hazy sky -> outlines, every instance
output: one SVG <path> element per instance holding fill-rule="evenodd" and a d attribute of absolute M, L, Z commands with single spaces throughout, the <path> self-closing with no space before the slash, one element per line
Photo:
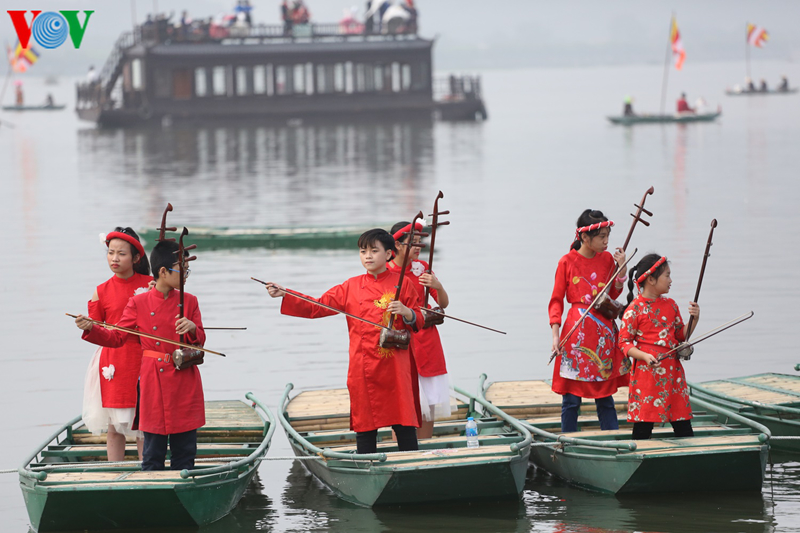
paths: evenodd
<path fill-rule="evenodd" d="M 682 0 L 673 1 L 607 0 L 543 1 L 523 0 L 417 0 L 421 35 L 436 38 L 435 65 L 438 70 L 474 71 L 492 68 L 515 68 L 537 66 L 567 66 L 664 62 L 671 11 L 675 11 L 689 62 L 735 61 L 744 59 L 746 22 L 762 24 L 770 32 L 770 41 L 764 49 L 752 49 L 751 59 L 782 59 L 800 62 L 800 33 L 796 30 L 800 15 L 800 1 Z M 6 9 L 94 9 L 81 50 L 75 50 L 68 41 L 59 49 L 42 51 L 41 61 L 31 73 L 83 73 L 92 62 L 99 68 L 108 56 L 114 41 L 121 32 L 130 29 L 134 10 L 139 23 L 156 5 L 160 11 L 174 11 L 176 20 L 186 7 L 191 17 L 209 17 L 232 8 L 236 1 L 210 0 L 0 0 L 3 21 L 0 25 L 0 37 L 11 45 L 17 40 Z M 338 0 L 308 0 L 307 4 L 315 22 L 334 22 L 340 19 L 344 9 L 356 4 L 362 14 L 366 2 L 350 2 Z M 279 24 L 279 1 L 251 0 L 255 23 Z"/>

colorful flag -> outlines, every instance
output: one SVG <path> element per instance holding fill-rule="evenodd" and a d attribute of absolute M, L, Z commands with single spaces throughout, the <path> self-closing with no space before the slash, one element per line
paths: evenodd
<path fill-rule="evenodd" d="M 686 54 L 681 41 L 680 35 L 675 18 L 673 16 L 672 21 L 670 35 L 670 39 L 672 47 L 673 56 L 675 57 L 675 67 L 677 70 L 681 70 Z"/>
<path fill-rule="evenodd" d="M 769 36 L 765 29 L 762 27 L 751 24 L 747 24 L 747 40 L 750 45 L 757 47 L 762 47 L 764 43 L 768 40 Z"/>
<path fill-rule="evenodd" d="M 39 54 L 30 44 L 28 48 L 22 48 L 21 44 L 18 42 L 15 51 L 8 57 L 11 63 L 12 71 L 23 73 L 38 60 Z"/>

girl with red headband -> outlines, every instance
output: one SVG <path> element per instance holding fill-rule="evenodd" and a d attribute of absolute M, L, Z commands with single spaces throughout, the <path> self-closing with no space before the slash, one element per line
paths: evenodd
<path fill-rule="evenodd" d="M 582 398 L 594 399 L 601 430 L 618 429 L 617 415 L 612 396 L 620 386 L 627 385 L 629 367 L 617 345 L 618 332 L 615 322 L 590 309 L 586 318 L 567 341 L 557 356 L 552 381 L 552 390 L 562 396 L 562 432 L 573 432 L 578 430 L 577 418 Z M 620 265 L 625 262 L 625 252 L 619 247 L 613 255 L 607 251 L 610 229 L 614 223 L 606 218 L 601 211 L 587 209 L 579 217 L 574 241 L 568 254 L 561 258 L 556 271 L 554 288 L 548 308 L 552 333 L 553 351 L 557 351 L 562 336 L 569 332 Z M 626 277 L 624 268 L 616 279 L 611 280 L 610 297 L 615 298 L 621 294 Z M 565 296 L 570 306 L 563 329 L 561 325 Z"/>
<path fill-rule="evenodd" d="M 87 371 L 84 392 L 83 419 L 88 429 L 97 435 L 107 430 L 107 455 L 109 461 L 122 461 L 125 455 L 126 435 L 138 435 L 132 428 L 137 399 L 137 388 L 142 352 L 138 337 L 131 335 L 123 346 L 117 348 L 99 347 Z M 138 235 L 130 228 L 117 227 L 113 232 L 101 237 L 108 249 L 107 254 L 108 266 L 115 275 L 97 287 L 88 305 L 88 313 L 90 318 L 115 325 L 120 319 L 129 299 L 136 294 L 147 291 L 152 280 L 149 263 Z M 141 457 L 142 439 L 137 437 L 137 446 Z"/>
<path fill-rule="evenodd" d="M 415 364 L 412 382 L 419 385 L 418 393 L 422 418 L 418 438 L 431 438 L 433 433 L 434 419 L 448 417 L 453 413 L 450 401 L 450 384 L 443 349 L 436 325 L 421 329 L 411 336 L 411 354 Z M 424 301 L 426 286 L 431 289 L 430 293 L 439 306 L 445 309 L 449 304 L 449 297 L 441 282 L 429 269 L 429 264 L 419 259 L 420 248 L 406 246 L 411 228 L 411 222 L 399 222 L 392 227 L 392 233 L 395 240 L 396 256 L 386 264 L 390 271 L 400 273 L 406 254 L 410 253 L 406 276 L 419 295 L 420 301 Z M 423 225 L 418 222 L 415 231 L 422 231 Z M 418 243 L 421 239 L 416 235 L 414 241 Z"/>
<path fill-rule="evenodd" d="M 631 271 L 629 284 L 628 306 L 623 314 L 619 340 L 622 351 L 635 360 L 630 379 L 627 421 L 633 422 L 633 440 L 650 439 L 655 423 L 670 422 L 676 437 L 693 436 L 691 421 L 692 415 L 688 388 L 683 367 L 676 353 L 659 362 L 658 356 L 675 348 L 690 335 L 688 324 L 684 326 L 678 306 L 674 300 L 663 296 L 669 291 L 672 282 L 670 268 L 666 258 L 655 254 L 648 254 Z M 699 306 L 694 302 L 689 302 L 689 314 L 694 317 L 692 331 L 699 320 Z M 638 287 L 639 295 L 633 300 L 633 285 Z"/>

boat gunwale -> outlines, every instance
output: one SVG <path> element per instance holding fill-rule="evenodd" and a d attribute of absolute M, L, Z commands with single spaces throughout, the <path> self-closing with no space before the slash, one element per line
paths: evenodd
<path fill-rule="evenodd" d="M 777 404 L 765 403 L 743 399 L 720 392 L 712 390 L 700 385 L 690 382 L 688 384 L 690 388 L 690 395 L 692 389 L 696 390 L 702 394 L 714 398 L 744 405 L 754 408 L 758 412 L 765 410 L 771 410 L 780 413 L 800 415 L 800 409 Z M 740 385 L 748 385 L 747 383 L 729 380 L 720 380 L 723 381 L 733 383 Z M 692 399 L 697 399 L 697 395 L 692 395 Z"/>

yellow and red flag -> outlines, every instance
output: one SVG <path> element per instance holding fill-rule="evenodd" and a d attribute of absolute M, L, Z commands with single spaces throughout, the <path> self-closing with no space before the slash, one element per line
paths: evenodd
<path fill-rule="evenodd" d="M 677 70 L 681 70 L 686 54 L 682 44 L 680 35 L 675 18 L 673 16 L 671 25 L 670 38 L 673 55 L 675 59 L 675 67 Z"/>
<path fill-rule="evenodd" d="M 23 73 L 39 59 L 39 53 L 30 44 L 28 48 L 23 48 L 18 41 L 15 51 L 9 53 L 9 59 L 13 71 Z"/>
<path fill-rule="evenodd" d="M 762 27 L 747 23 L 747 40 L 750 45 L 757 47 L 762 47 L 769 37 L 767 31 Z"/>

